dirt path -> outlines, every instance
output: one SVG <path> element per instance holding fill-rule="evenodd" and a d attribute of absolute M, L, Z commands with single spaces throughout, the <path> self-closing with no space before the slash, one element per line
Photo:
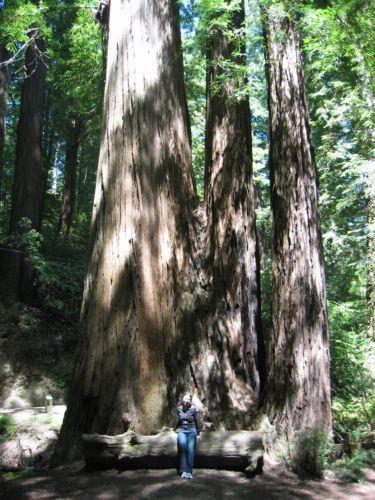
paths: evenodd
<path fill-rule="evenodd" d="M 181 480 L 174 470 L 153 470 L 87 472 L 83 470 L 80 463 L 26 479 L 11 481 L 6 484 L 6 490 L 0 498 L 6 500 L 15 500 L 32 499 L 43 500 L 47 499 L 112 500 L 124 499 L 128 500 L 157 499 L 177 500 L 186 499 L 204 500 L 217 499 L 241 499 L 262 500 L 285 499 L 364 500 L 375 498 L 375 471 L 371 470 L 366 471 L 366 482 L 362 484 L 344 484 L 332 480 L 316 481 L 299 481 L 294 475 L 277 468 L 273 469 L 262 475 L 252 479 L 247 478 L 243 473 L 202 469 L 195 472 L 195 478 L 191 481 Z"/>

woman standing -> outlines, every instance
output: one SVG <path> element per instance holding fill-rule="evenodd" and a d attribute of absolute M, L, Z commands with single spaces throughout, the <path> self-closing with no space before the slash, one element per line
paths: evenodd
<path fill-rule="evenodd" d="M 191 394 L 185 394 L 181 403 L 177 408 L 178 419 L 174 430 L 179 429 L 177 438 L 179 459 L 179 472 L 182 479 L 193 479 L 192 472 L 197 438 L 200 434 L 200 423 L 197 408 L 191 404 Z"/>

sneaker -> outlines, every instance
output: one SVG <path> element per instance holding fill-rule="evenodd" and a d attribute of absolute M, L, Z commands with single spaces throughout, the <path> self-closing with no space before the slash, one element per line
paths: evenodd
<path fill-rule="evenodd" d="M 186 479 L 193 479 L 193 475 L 190 473 L 186 473 Z"/>
<path fill-rule="evenodd" d="M 187 473 L 185 472 L 183 472 L 180 477 L 182 478 L 180 479 L 187 479 Z"/>

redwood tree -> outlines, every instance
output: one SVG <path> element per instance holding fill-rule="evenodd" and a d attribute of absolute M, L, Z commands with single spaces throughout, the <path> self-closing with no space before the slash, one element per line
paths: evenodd
<path fill-rule="evenodd" d="M 16 161 L 13 185 L 11 214 L 9 232 L 19 232 L 20 228 L 18 224 L 21 218 L 26 217 L 30 219 L 32 227 L 38 229 L 40 222 L 41 200 L 41 194 L 40 190 L 41 182 L 42 154 L 42 134 L 45 80 L 47 68 L 42 56 L 43 44 L 42 40 L 38 38 L 28 46 L 25 56 L 25 76 L 22 87 L 20 113 L 17 128 Z"/>
<path fill-rule="evenodd" d="M 226 397 L 241 398 L 241 404 L 230 405 L 235 408 L 231 426 L 249 424 L 253 417 L 251 399 L 259 395 L 261 382 L 259 374 L 264 375 L 263 340 L 261 336 L 259 272 L 259 259 L 256 235 L 254 193 L 252 174 L 251 129 L 249 101 L 244 77 L 246 65 L 244 37 L 244 4 L 240 1 L 236 10 L 232 10 L 226 30 L 216 26 L 208 41 L 207 76 L 206 162 L 205 169 L 205 194 L 207 214 L 207 244 L 209 271 L 212 288 L 214 308 L 212 316 L 207 319 L 211 329 L 218 329 L 223 343 L 218 350 L 222 370 L 228 370 Z M 213 24 L 217 21 L 220 12 L 215 8 L 213 15 Z M 219 395 L 223 406 L 223 390 Z M 244 416 L 240 417 L 241 405 Z M 227 0 L 228 6 L 234 2 Z"/>
<path fill-rule="evenodd" d="M 258 312 L 258 302 L 248 299 L 257 295 L 256 286 L 255 241 L 250 241 L 253 228 L 251 188 L 242 190 L 233 200 L 238 211 L 237 233 L 233 238 L 234 212 L 228 217 L 229 234 L 210 245 L 209 240 L 215 237 L 214 221 L 205 226 L 205 211 L 198 208 L 192 171 L 189 125 L 184 85 L 177 3 L 173 0 L 113 0 L 110 5 L 107 66 L 102 139 L 91 232 L 91 248 L 81 313 L 81 334 L 66 414 L 54 458 L 55 463 L 79 456 L 79 440 L 82 432 L 112 433 L 122 431 L 121 417 L 125 412 L 130 427 L 142 433 L 150 433 L 174 422 L 176 399 L 185 389 L 195 390 L 213 422 L 229 427 L 248 427 L 257 402 L 258 378 L 252 366 L 256 354 L 254 329 Z M 233 251 L 225 274 L 235 270 L 233 281 L 223 288 L 216 272 L 211 272 L 223 257 L 213 250 L 208 259 L 206 250 L 225 241 L 226 249 L 238 237 L 237 252 Z M 216 212 L 222 217 L 221 203 L 226 203 L 227 194 L 216 193 L 208 203 L 210 222 Z M 250 180 L 250 157 L 247 148 L 237 169 L 243 172 L 242 180 Z M 250 285 L 245 299 L 239 290 L 239 279 Z M 246 340 L 240 340 L 238 320 L 246 330 Z M 249 233 L 238 227 L 246 222 Z M 249 263 L 243 262 L 247 255 L 253 260 Z M 241 270 L 250 274 L 240 278 Z M 250 254 L 241 246 L 249 245 Z M 250 195 L 249 203 L 241 199 Z M 243 310 L 252 307 L 250 314 Z"/>
<path fill-rule="evenodd" d="M 269 89 L 271 197 L 272 217 L 272 291 L 272 324 L 268 350 L 269 374 L 267 388 L 268 408 L 279 432 L 290 440 L 294 429 L 312 427 L 329 430 L 331 426 L 328 332 L 324 269 L 317 200 L 317 176 L 310 131 L 306 86 L 298 32 L 292 15 L 287 10 L 288 2 L 268 2 L 264 13 Z"/>
<path fill-rule="evenodd" d="M 22 218 L 28 218 L 31 222 L 31 228 L 39 229 L 41 214 L 42 149 L 42 134 L 44 99 L 44 91 L 47 68 L 42 56 L 44 44 L 40 38 L 34 39 L 36 32 L 31 32 L 32 41 L 27 48 L 25 56 L 25 75 L 21 91 L 21 98 L 20 113 L 17 128 L 16 157 L 13 185 L 9 233 L 19 233 L 25 230 L 18 225 Z M 19 299 L 25 302 L 32 303 L 36 300 L 35 273 L 33 269 L 26 261 L 22 254 L 8 253 L 2 260 L 2 265 L 6 275 L 4 281 L 8 283 L 7 287 L 11 293 L 16 293 Z"/>
<path fill-rule="evenodd" d="M 189 315 L 192 306 L 189 274 L 194 275 L 193 254 L 194 231 L 192 217 L 195 195 L 192 175 L 186 100 L 184 92 L 179 30 L 175 1 L 120 1 L 110 3 L 109 34 L 102 139 L 94 204 L 90 258 L 86 279 L 81 315 L 81 339 L 68 402 L 68 406 L 54 460 L 68 459 L 77 455 L 79 438 L 82 432 L 115 432 L 121 430 L 121 415 L 125 412 L 133 427 L 146 434 L 158 429 L 169 413 L 168 401 L 176 396 L 166 393 L 175 355 L 185 342 L 184 334 L 190 326 Z M 181 355 L 178 365 L 189 376 L 185 359 Z"/>

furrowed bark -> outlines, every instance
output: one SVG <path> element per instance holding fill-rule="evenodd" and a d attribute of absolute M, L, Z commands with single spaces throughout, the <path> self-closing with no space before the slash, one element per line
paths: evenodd
<path fill-rule="evenodd" d="M 239 77 L 239 71 L 245 67 L 245 46 L 241 46 L 242 55 L 234 55 L 235 45 L 218 28 L 211 38 L 208 59 L 207 92 L 205 194 L 207 217 L 207 260 L 209 288 L 211 295 L 212 307 L 207 319 L 207 327 L 210 337 L 209 348 L 205 354 L 210 360 L 209 378 L 205 383 L 210 408 L 215 402 L 222 422 L 230 428 L 245 428 L 251 424 L 263 379 L 264 359 L 260 315 L 259 259 L 256 233 L 252 171 L 250 108 L 243 75 Z M 244 7 L 242 2 L 240 9 L 232 14 L 231 24 L 235 31 L 244 27 Z M 223 80 L 223 62 L 232 66 L 232 73 Z"/>
<path fill-rule="evenodd" d="M 18 224 L 22 216 L 30 219 L 33 228 L 39 229 L 41 205 L 41 191 L 40 193 L 42 158 L 42 134 L 44 99 L 44 92 L 46 73 L 47 68 L 39 53 L 43 48 L 43 42 L 39 38 L 27 48 L 25 58 L 25 77 L 21 92 L 21 102 L 19 122 L 17 128 L 16 161 L 12 197 L 12 203 L 9 233 L 21 231 Z"/>
<path fill-rule="evenodd" d="M 18 225 L 22 218 L 28 218 L 31 222 L 31 228 L 38 230 L 40 226 L 41 212 L 42 153 L 42 133 L 44 102 L 44 90 L 47 67 L 42 59 L 43 41 L 37 38 L 27 48 L 25 56 L 25 76 L 21 91 L 20 115 L 17 127 L 16 160 L 12 193 L 12 202 L 9 229 L 9 233 L 20 233 L 25 230 Z M 12 294 L 16 294 L 19 300 L 28 303 L 33 303 L 37 300 L 35 276 L 35 271 L 26 261 L 24 255 L 8 252 L 1 258 L 1 266 L 5 273 L 3 286 Z M 30 37 L 34 37 L 35 33 L 30 33 Z"/>
<path fill-rule="evenodd" d="M 324 268 L 317 202 L 317 173 L 311 141 L 306 86 L 298 33 L 293 19 L 279 10 L 264 12 L 269 88 L 271 194 L 271 202 L 273 222 L 272 243 L 273 262 L 272 267 L 272 328 L 268 356 L 269 374 L 267 386 L 267 407 L 279 433 L 290 439 L 295 429 L 314 427 L 331 431 L 329 359 L 329 349 Z"/>
<path fill-rule="evenodd" d="M 195 203 L 195 193 L 192 175 L 186 99 L 184 94 L 181 50 L 176 3 L 172 1 L 114 1 L 110 5 L 108 52 L 102 139 L 93 214 L 90 258 L 85 284 L 81 315 L 81 335 L 77 361 L 60 439 L 55 454 L 55 462 L 70 459 L 80 454 L 79 439 L 83 432 L 112 433 L 121 430 L 121 415 L 125 411 L 136 431 L 146 433 L 156 432 L 166 420 L 173 420 L 177 395 L 190 380 L 186 343 L 191 331 L 191 321 L 193 306 L 194 266 L 193 260 L 195 235 L 192 223 L 192 210 Z"/>

